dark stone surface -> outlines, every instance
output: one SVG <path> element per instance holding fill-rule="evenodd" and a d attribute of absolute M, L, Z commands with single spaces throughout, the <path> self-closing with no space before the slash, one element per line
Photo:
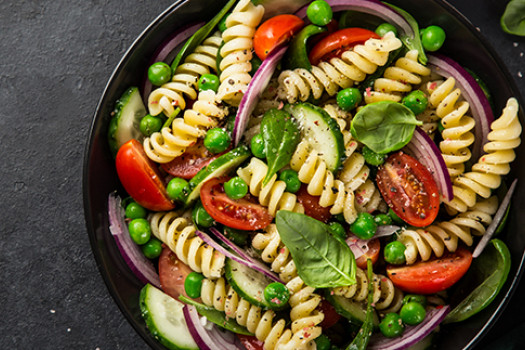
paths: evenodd
<path fill-rule="evenodd" d="M 84 221 L 81 187 L 82 161 L 85 144 L 96 104 L 111 73 L 122 55 L 141 31 L 169 5 L 172 1 L 100 0 L 11 1 L 5 0 L 0 3 L 0 146 L 2 163 L 0 181 L 3 192 L 0 204 L 0 301 L 0 349 L 145 349 L 146 345 L 123 317 L 108 293 L 92 256 Z M 521 90 L 525 93 L 525 60 L 525 38 L 507 35 L 500 30 L 498 21 L 506 2 L 499 0 L 455 0 L 450 2 L 461 10 L 498 50 Z M 502 323 L 490 334 L 491 338 L 512 329 L 511 320 L 524 320 L 523 302 L 517 297 L 502 318 Z"/>

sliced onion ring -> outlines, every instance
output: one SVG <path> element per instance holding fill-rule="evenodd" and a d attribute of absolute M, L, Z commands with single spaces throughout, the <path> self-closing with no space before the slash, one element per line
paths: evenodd
<path fill-rule="evenodd" d="M 145 257 L 141 250 L 132 240 L 129 233 L 126 222 L 124 220 L 124 210 L 121 205 L 121 198 L 115 193 L 111 193 L 108 198 L 108 205 L 109 227 L 110 231 L 125 262 L 136 276 L 144 283 L 149 283 L 160 289 L 160 283 L 159 276 L 150 260 Z"/>
<path fill-rule="evenodd" d="M 227 249 L 222 246 L 207 234 L 207 233 L 197 230 L 196 235 L 202 239 L 206 243 L 227 257 L 231 259 L 247 266 L 263 274 L 272 280 L 277 282 L 284 283 L 281 279 L 264 264 L 251 258 L 248 260 Z M 236 245 L 223 236 L 230 243 L 224 242 L 231 247 Z"/>
<path fill-rule="evenodd" d="M 427 312 L 425 319 L 419 324 L 415 326 L 407 326 L 401 337 L 391 338 L 387 338 L 378 333 L 372 336 L 367 349 L 372 350 L 398 350 L 405 349 L 419 342 L 431 333 L 443 320 L 450 310 L 450 306 L 447 305 L 434 308 Z"/>
<path fill-rule="evenodd" d="M 278 64 L 285 53 L 288 47 L 285 43 L 282 43 L 273 49 L 257 70 L 248 86 L 246 91 L 242 98 L 237 112 L 233 132 L 233 142 L 235 148 L 240 141 L 246 127 L 249 119 L 262 93 L 266 88 Z"/>
<path fill-rule="evenodd" d="M 410 142 L 406 145 L 404 149 L 406 152 L 414 157 L 429 170 L 435 180 L 441 194 L 445 200 L 450 201 L 453 199 L 453 195 L 452 184 L 449 173 L 442 155 L 439 149 L 422 128 L 417 127 Z"/>
<path fill-rule="evenodd" d="M 381 225 L 377 228 L 376 232 L 372 238 L 367 240 L 363 240 L 352 234 L 347 237 L 346 242 L 354 255 L 354 258 L 357 259 L 368 252 L 369 248 L 368 243 L 373 240 L 382 237 L 390 236 L 396 232 L 401 228 L 395 225 Z"/>

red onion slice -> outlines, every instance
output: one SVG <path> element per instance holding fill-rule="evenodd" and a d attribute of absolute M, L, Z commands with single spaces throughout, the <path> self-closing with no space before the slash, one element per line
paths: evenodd
<path fill-rule="evenodd" d="M 515 179 L 512 183 L 509 189 L 503 199 L 499 207 L 494 216 L 493 220 L 486 230 L 483 236 L 479 242 L 474 250 L 473 254 L 473 258 L 479 257 L 490 240 L 494 234 L 500 223 L 504 217 L 507 209 L 510 204 L 511 198 L 516 188 L 518 179 Z"/>
<path fill-rule="evenodd" d="M 183 310 L 184 316 L 190 333 L 201 350 L 244 350 L 244 349 L 233 333 L 220 330 L 219 327 L 209 321 L 198 313 L 196 307 L 192 305 L 184 305 Z"/>
<path fill-rule="evenodd" d="M 435 72 L 446 78 L 453 77 L 456 81 L 457 85 L 461 91 L 464 98 L 469 104 L 472 112 L 472 116 L 476 122 L 474 130 L 475 132 L 475 141 L 472 147 L 472 159 L 476 160 L 484 153 L 483 146 L 487 143 L 490 130 L 490 126 L 494 119 L 493 111 L 487 98 L 480 86 L 468 72 L 456 62 L 450 58 L 440 54 L 428 55 L 428 62 Z"/>
<path fill-rule="evenodd" d="M 124 210 L 121 205 L 121 199 L 115 193 L 111 193 L 108 198 L 108 203 L 109 229 L 125 262 L 136 276 L 144 283 L 149 283 L 161 289 L 159 277 L 152 262 L 144 256 L 141 250 L 132 240 L 129 233 L 126 222 L 124 220 Z"/>
<path fill-rule="evenodd" d="M 286 51 L 288 46 L 283 43 L 282 44 L 273 49 L 257 70 L 248 86 L 246 91 L 242 98 L 238 109 L 233 131 L 233 138 L 234 148 L 238 145 L 246 127 L 251 114 L 253 111 L 262 93 L 266 88 L 279 62 Z"/>
<path fill-rule="evenodd" d="M 264 264 L 251 258 L 246 259 L 227 249 L 222 246 L 207 234 L 204 232 L 197 230 L 196 235 L 200 237 L 203 241 L 227 257 L 238 262 L 247 266 L 263 274 L 272 280 L 277 282 L 284 283 L 281 279 Z M 234 246 L 234 244 L 225 237 L 223 236 L 229 242 L 228 246 Z"/>
<path fill-rule="evenodd" d="M 405 349 L 419 342 L 431 333 L 443 320 L 450 310 L 450 306 L 447 305 L 434 308 L 428 311 L 426 316 L 422 323 L 415 326 L 407 326 L 402 336 L 394 338 L 387 338 L 379 334 L 375 334 L 371 339 L 367 349 L 372 350 L 400 350 Z"/>
<path fill-rule="evenodd" d="M 372 238 L 367 240 L 363 240 L 352 234 L 347 237 L 346 242 L 354 255 L 354 258 L 357 259 L 368 252 L 369 248 L 368 243 L 373 240 L 382 237 L 390 236 L 396 232 L 401 228 L 395 225 L 382 225 L 377 228 L 376 232 Z"/>
<path fill-rule="evenodd" d="M 452 185 L 449 173 L 444 160 L 440 151 L 436 145 L 425 132 L 421 128 L 417 127 L 410 142 L 405 146 L 404 150 L 409 154 L 413 156 L 430 171 L 434 178 L 441 194 L 444 199 L 450 202 L 453 198 L 453 194 Z"/>
<path fill-rule="evenodd" d="M 200 22 L 182 28 L 178 31 L 171 35 L 171 37 L 169 38 L 160 45 L 159 48 L 150 61 L 148 67 L 152 64 L 156 62 L 164 62 L 170 64 L 170 59 L 168 59 L 170 55 L 179 45 L 185 41 L 190 37 L 200 28 L 206 23 Z M 144 103 L 147 105 L 148 97 L 151 92 L 153 87 L 151 83 L 148 78 L 147 71 L 146 72 L 143 81 L 142 91 L 143 95 L 142 94 Z"/>

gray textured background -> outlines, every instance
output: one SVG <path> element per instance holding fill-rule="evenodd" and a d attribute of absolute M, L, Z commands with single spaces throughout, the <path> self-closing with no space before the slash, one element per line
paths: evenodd
<path fill-rule="evenodd" d="M 2 193 L 0 211 L 0 349 L 144 349 L 146 345 L 122 316 L 110 296 L 97 269 L 90 247 L 84 221 L 81 187 L 82 158 L 92 117 L 105 84 L 121 56 L 141 31 L 172 2 L 167 0 L 154 1 L 132 0 L 111 1 L 105 0 L 89 0 L 21 1 L 3 0 L 0 4 L 0 142 L 1 163 L 0 182 Z M 450 2 L 461 10 L 497 48 L 521 90 L 525 94 L 525 57 L 525 39 L 504 34 L 499 28 L 499 19 L 506 0 L 455 0 Z M 523 313 L 517 313 L 516 307 L 524 304 L 517 299 L 503 318 L 524 320 Z M 510 330 L 512 326 L 502 325 L 493 334 Z"/>

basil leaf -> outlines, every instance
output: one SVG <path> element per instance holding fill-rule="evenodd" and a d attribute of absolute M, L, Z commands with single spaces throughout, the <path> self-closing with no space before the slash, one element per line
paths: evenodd
<path fill-rule="evenodd" d="M 355 115 L 351 123 L 351 132 L 352 136 L 375 152 L 381 154 L 385 154 L 402 148 L 410 141 L 417 125 L 422 125 L 421 121 L 417 120 L 413 112 L 408 108 L 400 103 L 388 101 L 382 101 L 366 105 Z"/>
<path fill-rule="evenodd" d="M 223 9 L 206 24 L 197 31 L 188 39 L 175 58 L 171 65 L 172 72 L 174 73 L 179 65 L 190 53 L 194 51 L 197 46 L 201 44 L 204 39 L 208 37 L 211 32 L 217 25 L 220 21 L 226 14 L 236 1 L 237 0 L 229 0 L 223 8 Z"/>
<path fill-rule="evenodd" d="M 500 22 L 502 29 L 507 33 L 521 36 L 525 36 L 525 0 L 511 0 L 507 5 Z"/>
<path fill-rule="evenodd" d="M 317 220 L 303 214 L 280 210 L 276 216 L 276 225 L 282 241 L 289 250 L 295 263 L 299 275 L 307 285 L 316 288 L 325 288 L 351 285 L 356 283 L 356 265 L 354 257 L 348 245 L 335 238 L 330 232 L 329 226 Z"/>
<path fill-rule="evenodd" d="M 273 175 L 283 167 L 289 164 L 300 138 L 300 133 L 297 125 L 289 113 L 283 110 L 273 109 L 267 110 L 261 122 L 261 133 L 265 143 L 266 155 L 268 166 L 268 171 L 262 185 L 266 185 Z"/>

